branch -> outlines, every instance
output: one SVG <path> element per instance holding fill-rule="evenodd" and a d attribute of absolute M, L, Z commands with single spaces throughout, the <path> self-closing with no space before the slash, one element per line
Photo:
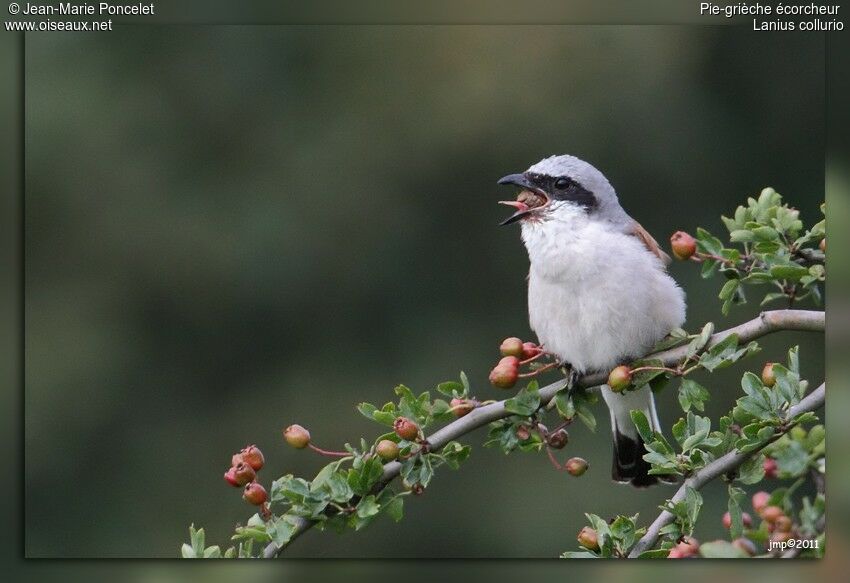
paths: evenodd
<path fill-rule="evenodd" d="M 821 311 L 799 310 L 774 310 L 763 312 L 756 318 L 738 326 L 714 334 L 707 345 L 707 349 L 718 343 L 731 334 L 737 334 L 740 342 L 748 342 L 778 330 L 813 331 L 824 331 L 825 313 Z M 505 408 L 505 401 L 499 401 L 475 409 L 466 415 L 446 425 L 427 438 L 431 451 L 437 452 L 449 442 L 485 425 L 511 415 Z M 273 542 L 268 544 L 264 550 L 264 557 L 269 558 L 276 557 L 297 538 L 316 524 L 316 522 L 296 516 L 294 532 L 288 542 L 280 546 Z M 687 345 L 648 355 L 649 357 L 662 360 L 665 365 L 676 364 L 686 357 Z M 576 383 L 579 387 L 590 388 L 604 384 L 607 379 L 608 370 L 582 376 Z M 400 462 L 391 462 L 384 465 L 384 471 L 382 479 L 374 490 L 379 492 L 400 473 L 401 466 Z M 565 387 L 566 380 L 559 380 L 540 389 L 541 407 L 545 405 L 560 391 Z"/>
<path fill-rule="evenodd" d="M 698 490 L 711 481 L 721 476 L 731 472 L 770 443 L 790 431 L 791 425 L 777 434 L 759 449 L 745 453 L 741 453 L 736 451 L 730 452 L 699 470 L 689 477 L 670 500 L 674 503 L 684 500 L 688 487 Z M 634 558 L 653 547 L 659 537 L 659 533 L 662 528 L 674 521 L 674 515 L 665 510 L 655 520 L 647 530 L 646 534 L 636 543 L 629 554 L 629 558 Z M 825 382 L 803 399 L 796 405 L 788 409 L 786 418 L 790 419 L 802 413 L 816 410 L 825 403 Z"/>

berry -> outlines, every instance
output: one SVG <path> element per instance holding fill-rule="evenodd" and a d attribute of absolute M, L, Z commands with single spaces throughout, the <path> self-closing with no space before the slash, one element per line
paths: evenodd
<path fill-rule="evenodd" d="M 255 471 L 259 471 L 264 465 L 264 457 L 260 449 L 255 445 L 249 445 L 244 448 L 239 455 L 245 463 L 252 467 Z"/>
<path fill-rule="evenodd" d="M 465 416 L 475 408 L 475 404 L 473 400 L 465 399 L 453 398 L 450 402 L 450 406 L 452 407 L 455 417 L 459 418 Z"/>
<path fill-rule="evenodd" d="M 823 252 L 825 253 L 826 251 L 826 239 L 825 237 L 820 241 L 819 245 L 819 249 Z"/>
<path fill-rule="evenodd" d="M 240 462 L 244 461 L 241 451 L 240 453 L 236 453 L 232 455 L 231 462 L 231 467 L 238 465 Z"/>
<path fill-rule="evenodd" d="M 267 500 L 267 493 L 264 487 L 257 482 L 250 482 L 245 488 L 243 495 L 243 499 L 250 504 L 259 506 L 264 504 Z"/>
<path fill-rule="evenodd" d="M 682 231 L 676 231 L 671 237 L 670 241 L 673 254 L 677 259 L 686 260 L 693 256 L 697 249 L 696 240 L 689 234 Z"/>
<path fill-rule="evenodd" d="M 297 424 L 292 424 L 284 430 L 284 438 L 289 445 L 297 449 L 304 449 L 310 442 L 311 437 L 309 431 L 303 427 Z"/>
<path fill-rule="evenodd" d="M 580 476 L 584 474 L 587 470 L 589 466 L 586 460 L 582 458 L 577 457 L 573 457 L 566 461 L 565 467 L 567 472 L 574 476 Z"/>
<path fill-rule="evenodd" d="M 773 387 L 776 382 L 776 377 L 773 368 L 775 363 L 769 362 L 765 364 L 761 374 L 761 378 L 764 385 L 768 387 Z"/>
<path fill-rule="evenodd" d="M 403 439 L 410 441 L 415 440 L 419 433 L 419 429 L 416 423 L 404 417 L 399 417 L 394 421 L 393 428 L 397 435 Z"/>
<path fill-rule="evenodd" d="M 784 511 L 778 506 L 773 505 L 765 507 L 761 512 L 760 515 L 763 519 L 769 523 L 773 524 L 782 516 L 784 516 Z"/>
<path fill-rule="evenodd" d="M 228 475 L 232 470 L 233 484 L 237 486 L 243 486 L 255 480 L 256 478 L 256 473 L 254 469 L 245 462 L 240 462 L 235 466 L 234 466 L 225 474 L 225 478 L 230 482 Z"/>
<path fill-rule="evenodd" d="M 744 512 L 742 515 L 742 522 L 744 527 L 748 528 L 752 526 L 752 518 L 748 513 Z M 729 512 L 726 512 L 723 516 L 722 521 L 724 527 L 730 530 L 731 526 L 731 516 Z"/>
<path fill-rule="evenodd" d="M 778 466 L 776 460 L 770 457 L 766 457 L 763 463 L 764 475 L 767 478 L 777 478 Z"/>
<path fill-rule="evenodd" d="M 423 485 L 419 483 L 416 483 L 411 486 L 410 490 L 413 495 L 420 496 L 425 493 L 425 489 Z"/>
<path fill-rule="evenodd" d="M 741 537 L 732 541 L 732 545 L 742 551 L 748 555 L 752 556 L 757 553 L 757 548 L 754 542 L 749 539 Z"/>
<path fill-rule="evenodd" d="M 766 491 L 760 491 L 755 493 L 752 497 L 752 505 L 754 510 L 757 514 L 761 515 L 762 510 L 767 506 L 770 496 Z"/>
<path fill-rule="evenodd" d="M 533 342 L 525 342 L 522 346 L 522 354 L 521 356 L 522 360 L 527 360 L 533 357 L 538 355 L 543 350 Z"/>
<path fill-rule="evenodd" d="M 774 523 L 775 532 L 790 532 L 792 528 L 792 520 L 786 515 L 778 517 Z"/>
<path fill-rule="evenodd" d="M 504 339 L 500 346 L 500 353 L 504 356 L 520 357 L 523 353 L 523 343 L 521 339 L 514 337 Z"/>
<path fill-rule="evenodd" d="M 530 432 L 528 427 L 524 425 L 519 425 L 516 429 L 515 433 L 517 438 L 521 441 L 527 441 L 530 437 Z"/>
<path fill-rule="evenodd" d="M 520 365 L 519 359 L 515 356 L 506 356 L 501 358 L 497 366 L 511 367 L 518 369 Z"/>
<path fill-rule="evenodd" d="M 554 449 L 561 449 L 566 446 L 569 440 L 569 434 L 565 429 L 561 429 L 548 435 L 546 441 L 548 446 Z"/>
<path fill-rule="evenodd" d="M 384 439 L 379 442 L 376 447 L 376 452 L 379 457 L 386 462 L 397 459 L 399 452 L 399 445 L 393 441 L 388 439 Z"/>
<path fill-rule="evenodd" d="M 581 546 L 589 550 L 595 551 L 599 549 L 598 538 L 597 532 L 593 529 L 585 525 L 579 533 L 577 537 L 577 540 Z"/>
<path fill-rule="evenodd" d="M 677 547 L 674 547 L 670 549 L 666 558 L 671 559 L 679 559 L 684 558 L 684 557 Z"/>
<path fill-rule="evenodd" d="M 517 383 L 519 372 L 518 365 L 502 364 L 501 362 L 490 372 L 489 379 L 490 383 L 497 388 L 510 389 Z M 515 357 L 506 357 L 503 361 L 509 358 L 516 359 Z"/>
<path fill-rule="evenodd" d="M 632 377 L 631 370 L 626 365 L 620 365 L 611 371 L 608 378 L 608 385 L 614 392 L 619 393 L 623 392 L 629 385 Z"/>
<path fill-rule="evenodd" d="M 674 548 L 681 554 L 682 558 L 686 558 L 697 555 L 699 551 L 699 542 L 694 537 L 683 537 Z"/>
<path fill-rule="evenodd" d="M 235 474 L 235 467 L 231 467 L 226 471 L 224 475 L 224 479 L 232 486 L 237 487 L 241 487 Z"/>

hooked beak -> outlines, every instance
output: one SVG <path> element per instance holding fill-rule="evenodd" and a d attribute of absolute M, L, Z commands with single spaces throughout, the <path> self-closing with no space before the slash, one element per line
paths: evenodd
<path fill-rule="evenodd" d="M 497 183 L 500 185 L 513 185 L 518 186 L 524 190 L 528 190 L 543 196 L 546 201 L 543 206 L 548 203 L 549 197 L 529 180 L 527 176 L 523 174 L 510 174 L 499 179 Z M 500 223 L 500 226 L 511 224 L 527 216 L 537 208 L 543 207 L 531 207 L 522 200 L 507 200 L 505 201 L 498 201 L 498 203 L 516 208 L 516 212 Z"/>

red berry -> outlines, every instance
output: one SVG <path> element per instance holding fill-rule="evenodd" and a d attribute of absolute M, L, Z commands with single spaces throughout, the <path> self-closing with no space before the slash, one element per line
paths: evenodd
<path fill-rule="evenodd" d="M 256 473 L 253 468 L 244 462 L 239 462 L 237 465 L 232 467 L 225 475 L 226 480 L 236 486 L 243 486 L 255 480 L 256 478 Z M 232 475 L 232 483 L 228 474 Z"/>
<path fill-rule="evenodd" d="M 393 428 L 397 435 L 403 439 L 410 441 L 412 441 L 416 439 L 419 433 L 419 429 L 416 423 L 409 419 L 404 417 L 398 417 L 394 422 Z"/>
<path fill-rule="evenodd" d="M 619 393 L 623 392 L 630 384 L 632 377 L 631 371 L 628 366 L 620 365 L 611 371 L 608 378 L 608 385 L 614 392 Z"/>
<path fill-rule="evenodd" d="M 458 418 L 465 416 L 475 408 L 475 402 L 469 399 L 465 399 L 453 398 L 450 402 L 454 415 Z"/>
<path fill-rule="evenodd" d="M 780 517 L 784 516 L 784 511 L 779 507 L 774 505 L 772 506 L 768 506 L 763 509 L 760 514 L 761 518 L 770 523 L 775 523 Z"/>
<path fill-rule="evenodd" d="M 674 547 L 681 554 L 682 558 L 685 558 L 698 555 L 699 549 L 699 542 L 694 537 L 683 537 L 681 541 Z"/>
<path fill-rule="evenodd" d="M 775 459 L 770 457 L 766 457 L 763 463 L 764 474 L 766 478 L 776 478 L 778 471 L 778 465 Z"/>
<path fill-rule="evenodd" d="M 516 429 L 515 433 L 517 438 L 521 441 L 527 441 L 530 437 L 530 431 L 528 427 L 524 425 L 519 425 Z"/>
<path fill-rule="evenodd" d="M 514 386 L 518 378 L 519 372 L 519 359 L 514 356 L 507 356 L 502 358 L 489 375 L 489 379 L 492 385 L 501 388 L 510 388 Z"/>
<path fill-rule="evenodd" d="M 311 437 L 309 431 L 303 427 L 297 424 L 294 424 L 287 427 L 283 433 L 285 441 L 291 446 L 297 449 L 303 449 L 310 443 Z"/>
<path fill-rule="evenodd" d="M 684 558 L 683 556 L 677 547 L 672 547 L 668 552 L 668 554 L 666 558 L 671 559 L 679 559 Z"/>
<path fill-rule="evenodd" d="M 249 445 L 244 448 L 239 455 L 242 459 L 256 471 L 259 471 L 264 465 L 264 457 L 260 449 L 255 445 Z"/>
<path fill-rule="evenodd" d="M 257 482 L 250 482 L 245 488 L 243 495 L 243 499 L 250 504 L 259 506 L 263 504 L 267 501 L 267 493 L 264 487 Z"/>
<path fill-rule="evenodd" d="M 518 357 L 522 355 L 523 351 L 523 343 L 521 339 L 514 337 L 504 339 L 500 346 L 500 353 L 504 356 L 511 356 Z"/>
<path fill-rule="evenodd" d="M 770 498 L 770 494 L 764 491 L 759 491 L 754 494 L 752 498 L 752 505 L 754 510 L 757 514 L 761 515 L 762 510 L 766 507 Z"/>
<path fill-rule="evenodd" d="M 522 346 L 522 351 L 521 360 L 527 360 L 537 355 L 543 350 L 533 342 L 525 342 Z"/>
<path fill-rule="evenodd" d="M 742 515 L 742 522 L 744 527 L 748 528 L 752 526 L 752 518 L 748 513 L 744 512 Z M 725 528 L 730 529 L 731 527 L 731 516 L 729 512 L 727 512 L 723 515 L 722 522 Z"/>
<path fill-rule="evenodd" d="M 388 439 L 384 439 L 379 442 L 376 447 L 376 453 L 381 459 L 388 462 L 397 459 L 399 452 L 399 445 L 393 441 Z"/>
<path fill-rule="evenodd" d="M 697 249 L 696 240 L 689 234 L 682 231 L 676 231 L 671 237 L 670 241 L 673 254 L 677 259 L 686 260 L 693 256 Z"/>
<path fill-rule="evenodd" d="M 764 365 L 761 375 L 761 378 L 764 385 L 768 387 L 773 387 L 776 382 L 776 378 L 775 373 L 773 369 L 775 363 L 769 362 Z"/>
<path fill-rule="evenodd" d="M 546 441 L 548 446 L 554 449 L 560 449 L 564 448 L 567 444 L 569 440 L 569 434 L 565 429 L 561 429 L 548 435 Z M 571 458 L 574 459 L 579 459 L 577 458 Z"/>
<path fill-rule="evenodd" d="M 599 549 L 598 538 L 597 532 L 593 529 L 585 525 L 579 533 L 577 537 L 577 540 L 581 546 L 589 550 L 595 551 Z"/>
<path fill-rule="evenodd" d="M 240 487 L 241 485 L 238 480 L 235 474 L 235 467 L 230 467 L 224 474 L 224 479 L 231 485 L 235 487 Z"/>
<path fill-rule="evenodd" d="M 576 457 L 568 459 L 565 465 L 566 471 L 570 474 L 577 477 L 583 475 L 587 470 L 589 466 L 586 460 L 582 458 Z"/>
<path fill-rule="evenodd" d="M 786 515 L 782 515 L 777 518 L 774 523 L 774 527 L 776 532 L 791 532 L 793 524 L 790 518 Z"/>
<path fill-rule="evenodd" d="M 231 460 L 231 467 L 236 466 L 239 462 L 244 461 L 243 457 L 241 452 L 239 453 L 233 454 Z"/>

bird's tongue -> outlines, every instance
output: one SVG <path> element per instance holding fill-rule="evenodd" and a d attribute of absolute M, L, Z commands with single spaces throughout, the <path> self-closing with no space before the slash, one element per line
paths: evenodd
<path fill-rule="evenodd" d="M 504 225 L 509 224 L 518 220 L 525 216 L 533 209 L 546 203 L 545 198 L 536 193 L 529 190 L 523 190 L 518 195 L 516 200 L 504 201 L 497 201 L 501 204 L 516 208 L 516 212 L 500 224 Z"/>

